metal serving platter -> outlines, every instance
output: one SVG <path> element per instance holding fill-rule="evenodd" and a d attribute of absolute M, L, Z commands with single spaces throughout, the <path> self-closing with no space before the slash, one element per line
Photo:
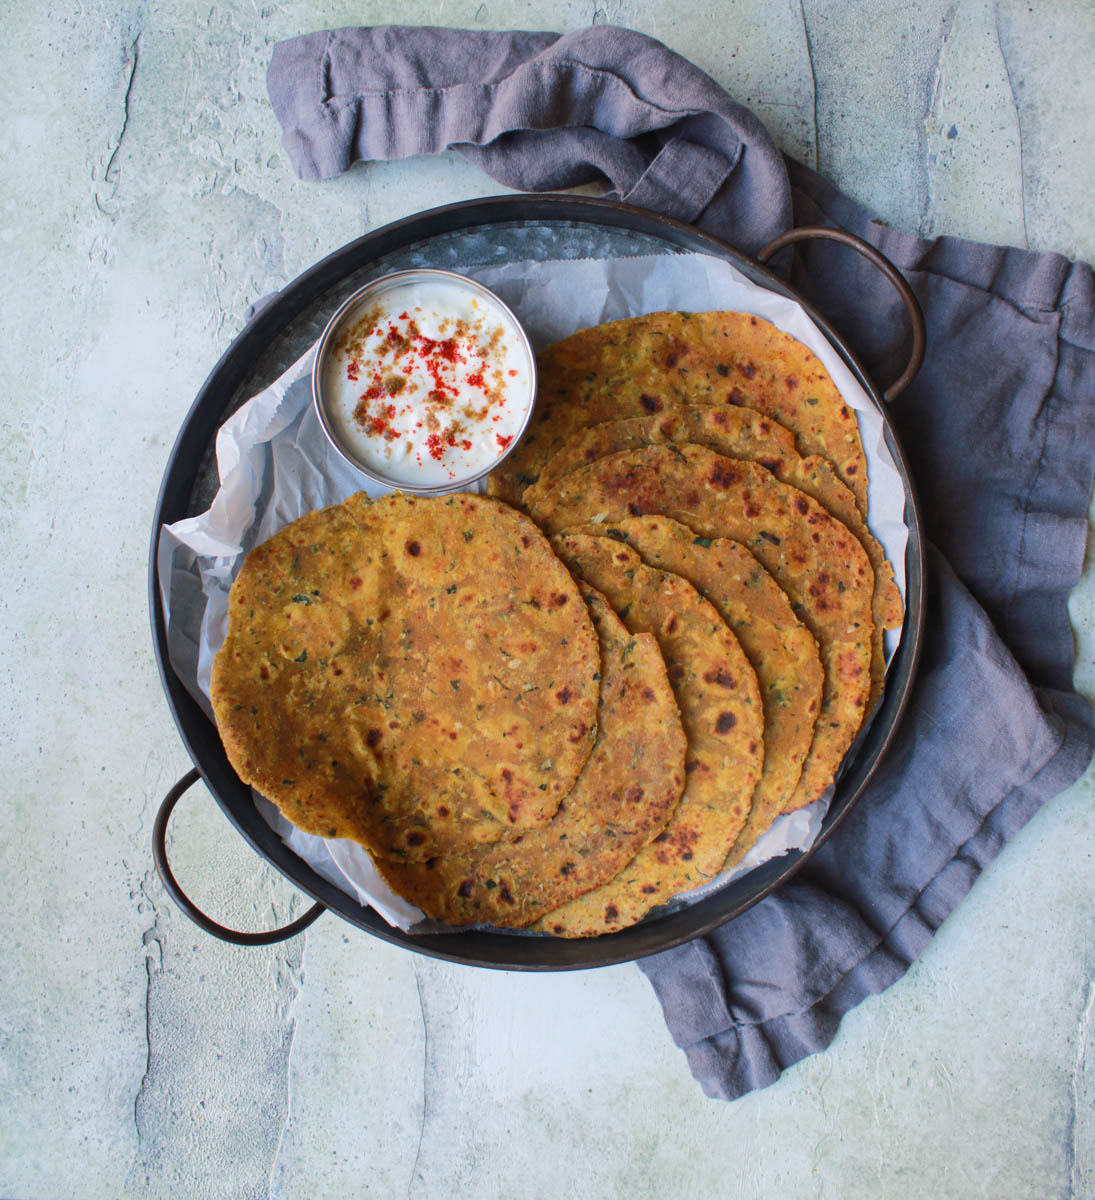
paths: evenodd
<path fill-rule="evenodd" d="M 226 815 L 254 849 L 311 897 L 363 931 L 415 951 L 456 962 L 487 967 L 545 971 L 602 966 L 640 958 L 699 936 L 744 911 L 796 872 L 854 806 L 889 745 L 905 707 L 919 654 L 924 604 L 923 550 L 920 515 L 908 467 L 878 390 L 827 322 L 777 276 L 716 238 L 674 220 L 614 202 L 567 195 L 514 195 L 459 203 L 431 210 L 380 228 L 339 249 L 294 280 L 259 311 L 216 364 L 188 412 L 168 461 L 153 519 L 149 591 L 154 648 L 167 699 L 184 746 Z M 886 438 L 904 485 L 908 526 L 906 620 L 900 644 L 889 667 L 885 694 L 875 717 L 848 755 L 819 837 L 810 851 L 788 853 L 687 905 L 649 917 L 634 927 L 595 939 L 571 940 L 476 930 L 424 935 L 402 932 L 318 875 L 283 843 L 258 812 L 251 793 L 230 767 L 214 725 L 191 697 L 170 665 L 155 556 L 162 526 L 206 510 L 218 485 L 213 450 L 217 428 L 247 399 L 271 383 L 319 337 L 329 317 L 349 295 L 375 277 L 398 270 L 429 266 L 453 270 L 508 261 L 623 257 L 691 252 L 708 254 L 729 262 L 755 283 L 799 302 L 840 354 L 883 416 Z"/>

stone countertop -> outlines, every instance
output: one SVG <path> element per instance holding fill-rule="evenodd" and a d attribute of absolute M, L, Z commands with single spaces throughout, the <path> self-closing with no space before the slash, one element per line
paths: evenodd
<path fill-rule="evenodd" d="M 5 13 L 4 291 L 3 587 L 0 602 L 8 637 L 0 713 L 4 755 L 0 999 L 0 1194 L 13 1197 L 792 1197 L 1095 1196 L 1095 893 L 1093 773 L 1045 808 L 1003 852 L 906 977 L 847 1016 L 832 1047 L 787 1071 L 776 1085 L 730 1104 L 705 1099 L 667 1033 L 652 991 L 634 965 L 551 977 L 476 971 L 400 952 L 327 915 L 304 935 L 274 949 L 235 949 L 204 936 L 167 900 L 150 862 L 150 827 L 159 799 L 189 765 L 164 701 L 147 631 L 146 555 L 156 491 L 175 434 L 203 378 L 241 326 L 245 307 L 359 233 L 424 207 L 501 190 L 456 156 L 374 165 L 318 185 L 293 177 L 265 94 L 264 73 L 275 40 L 334 24 L 400 23 L 574 30 L 596 21 L 634 26 L 691 58 L 763 118 L 784 150 L 815 165 L 897 229 L 1020 244 L 1094 261 L 1095 10 L 1088 1 L 926 0 L 914 9 L 876 0 L 654 4 L 475 0 L 406 4 L 90 1 L 53 7 L 37 0 Z M 173 863 L 197 901 L 227 922 L 258 929 L 302 910 L 300 896 L 252 855 L 202 788 L 193 789 L 173 820 Z M 1095 576 L 1090 569 L 1072 600 L 1081 689 L 1095 696 Z"/>

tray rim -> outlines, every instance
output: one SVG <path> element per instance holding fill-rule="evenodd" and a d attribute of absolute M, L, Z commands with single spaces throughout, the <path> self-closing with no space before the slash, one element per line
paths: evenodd
<path fill-rule="evenodd" d="M 167 459 L 153 517 L 149 562 L 149 604 L 154 653 L 168 705 L 183 745 L 224 814 L 254 850 L 304 892 L 365 932 L 419 953 L 457 963 L 499 969 L 542 971 L 585 969 L 630 961 L 678 946 L 736 917 L 795 875 L 840 824 L 858 800 L 891 743 L 906 708 L 919 657 L 924 623 L 924 550 L 919 503 L 909 466 L 878 389 L 838 334 L 820 314 L 780 277 L 716 236 L 657 213 L 601 198 L 548 193 L 502 195 L 452 203 L 415 213 L 367 233 L 332 252 L 293 279 L 247 323 L 216 362 L 192 402 Z M 706 253 L 730 262 L 755 282 L 797 302 L 841 356 L 882 416 L 886 438 L 904 485 L 909 541 L 906 553 L 906 622 L 881 705 L 842 777 L 818 838 L 808 850 L 789 853 L 687 906 L 611 935 L 575 940 L 522 936 L 478 930 L 412 935 L 396 929 L 308 867 L 265 822 L 228 763 L 213 726 L 169 665 L 157 566 L 161 527 L 186 515 L 199 467 L 231 400 L 271 344 L 303 311 L 337 286 L 348 275 L 387 255 L 439 236 L 491 225 L 552 222 L 607 227 L 645 234 L 679 250 Z M 221 790 L 241 793 L 240 812 Z"/>

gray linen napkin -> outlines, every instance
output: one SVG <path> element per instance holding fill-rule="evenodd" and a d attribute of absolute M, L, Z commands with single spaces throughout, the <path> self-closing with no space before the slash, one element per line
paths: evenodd
<path fill-rule="evenodd" d="M 1095 286 L 1090 268 L 1059 257 L 950 239 L 921 240 L 887 229 L 810 169 L 780 156 L 762 125 L 706 75 L 659 43 L 625 28 L 597 27 L 566 36 L 387 27 L 315 33 L 275 46 L 268 87 L 292 162 L 305 179 L 334 175 L 361 161 L 456 149 L 506 186 L 537 191 L 604 179 L 618 198 L 689 220 L 752 252 L 794 222 L 839 225 L 877 245 L 904 271 L 926 311 L 929 353 L 922 372 L 893 410 L 924 506 L 930 546 L 927 634 L 921 669 L 902 730 L 869 789 L 839 829 L 789 884 L 716 932 L 640 963 L 656 990 L 670 1029 L 707 1094 L 731 1099 L 775 1081 L 783 1069 L 829 1044 L 845 1012 L 898 979 L 1002 846 L 1043 804 L 1078 778 L 1095 749 L 1093 712 L 1072 688 L 1073 642 L 1065 605 L 1082 567 L 1095 456 Z M 903 364 L 904 316 L 891 286 L 855 254 L 829 243 L 812 243 L 795 255 L 791 279 L 838 327 L 878 380 L 893 378 Z"/>

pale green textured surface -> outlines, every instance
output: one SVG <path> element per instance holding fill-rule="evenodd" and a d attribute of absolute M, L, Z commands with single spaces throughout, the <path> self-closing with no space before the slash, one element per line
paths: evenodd
<path fill-rule="evenodd" d="M 152 869 L 148 840 L 156 802 L 188 765 L 164 703 L 146 628 L 145 557 L 155 493 L 174 434 L 203 377 L 240 327 L 245 306 L 362 231 L 423 207 L 500 190 L 456 157 L 375 166 L 320 185 L 293 178 L 266 98 L 263 75 L 273 41 L 318 27 L 383 21 L 574 30 L 595 21 L 627 24 L 665 40 L 755 108 L 781 142 L 900 229 L 1019 243 L 1094 260 L 1095 9 L 1088 1 L 926 0 L 916 7 L 850 0 L 568 4 L 490 0 L 442 3 L 104 3 L 7 3 L 2 9 L 5 153 L 0 207 L 3 433 L 0 479 L 1 615 L 7 648 L 0 674 L 0 815 L 0 1195 L 16 1197 L 832 1197 L 837 1198 L 1095 1196 L 1095 870 L 1091 775 L 1044 810 L 1006 850 L 904 980 L 848 1015 L 833 1046 L 733 1106 L 704 1099 L 667 1033 L 651 989 L 634 966 L 578 975 L 518 977 L 461 969 L 399 952 L 329 917 L 282 949 L 240 950 L 210 940 L 170 907 Z M 255 927 L 286 918 L 300 900 L 257 862 L 199 787 L 174 822 L 176 869 L 201 903 L 227 920 Z M 1095 695 L 1095 576 L 1090 569 L 1073 599 L 1081 687 Z"/>

